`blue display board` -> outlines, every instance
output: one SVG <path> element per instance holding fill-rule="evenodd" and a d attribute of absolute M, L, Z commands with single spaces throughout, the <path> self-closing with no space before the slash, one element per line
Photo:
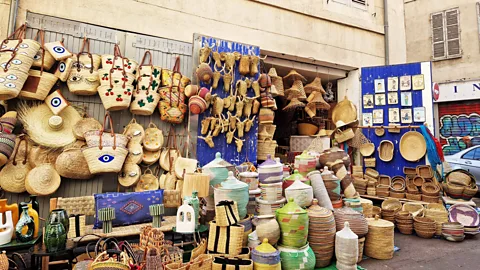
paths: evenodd
<path fill-rule="evenodd" d="M 255 118 L 254 123 L 250 131 L 245 133 L 243 139 L 245 139 L 241 153 L 237 152 L 235 138 L 231 144 L 227 144 L 225 134 L 221 132 L 219 136 L 213 138 L 214 148 L 210 148 L 203 139 L 197 139 L 197 158 L 201 167 L 213 160 L 216 152 L 222 153 L 222 158 L 233 164 L 238 165 L 248 160 L 256 165 L 257 161 L 257 144 L 258 122 L 258 114 Z M 249 45 L 208 37 L 201 36 L 201 47 L 208 46 L 212 48 L 212 51 L 216 51 L 220 53 L 225 52 L 238 52 L 243 55 L 260 55 L 260 47 Z M 233 76 L 233 83 L 232 88 L 235 93 L 235 82 L 248 78 L 252 80 L 257 80 L 259 75 L 257 73 L 254 77 L 244 76 L 239 73 L 238 66 L 239 61 L 236 61 Z M 223 99 L 228 96 L 229 92 L 224 91 L 224 86 L 223 79 L 220 80 L 217 88 L 212 90 L 212 94 L 216 94 Z M 210 109 L 198 116 L 198 136 L 201 136 L 201 122 L 204 118 L 212 116 Z M 253 90 L 249 87 L 247 96 L 254 97 Z M 210 65 L 214 71 L 214 61 L 212 57 Z M 209 88 L 212 86 L 208 84 L 201 83 L 200 85 Z M 225 108 L 223 112 L 224 117 L 227 117 L 227 110 Z M 235 131 L 235 137 L 238 137 L 238 133 Z M 246 120 L 242 116 L 241 121 Z M 195 50 L 194 54 L 200 53 Z"/>
<path fill-rule="evenodd" d="M 373 126 L 388 126 L 390 122 L 389 113 L 389 108 L 398 108 L 400 114 L 398 116 L 400 121 L 397 123 L 391 123 L 403 126 L 414 125 L 416 126 L 421 125 L 426 121 L 416 121 L 413 114 L 414 108 L 424 107 L 423 99 L 424 91 L 430 91 L 430 87 L 426 85 L 424 90 L 412 90 L 400 91 L 400 76 L 412 76 L 422 74 L 422 68 L 421 63 L 407 64 L 361 68 L 362 91 L 362 95 L 360 103 L 362 114 L 359 118 L 361 120 L 359 125 L 364 125 L 363 120 L 364 113 L 372 113 L 376 110 L 383 109 L 383 124 L 372 123 Z M 385 134 L 380 137 L 375 134 L 374 129 L 368 129 L 364 128 L 363 133 L 375 146 L 376 170 L 381 174 L 390 176 L 403 175 L 403 167 L 414 167 L 425 164 L 425 157 L 416 162 L 409 162 L 402 157 L 399 150 L 399 143 L 402 135 L 411 129 L 401 129 L 400 133 L 391 133 L 386 129 Z M 381 161 L 377 150 L 379 145 L 382 140 L 388 140 L 394 143 L 394 156 L 392 160 L 388 162 Z M 388 104 L 388 93 L 396 92 L 388 90 L 388 77 L 398 77 L 398 104 Z M 379 89 L 382 78 L 384 82 L 385 96 L 386 100 L 384 105 L 375 105 L 375 91 Z M 401 109 L 412 109 L 412 123 L 402 123 L 403 119 L 401 113 Z M 373 108 L 368 108 L 364 103 L 365 95 L 374 95 Z M 402 97 L 401 93 L 411 93 L 411 98 L 408 103 L 412 106 L 402 106 Z M 429 78 L 430 74 L 423 75 Z M 408 99 L 410 94 L 405 94 Z M 432 107 L 427 106 L 428 110 Z M 429 79 L 424 81 L 428 83 Z"/>

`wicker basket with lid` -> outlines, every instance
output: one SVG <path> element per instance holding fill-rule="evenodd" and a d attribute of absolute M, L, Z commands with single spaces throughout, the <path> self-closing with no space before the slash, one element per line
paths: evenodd
<path fill-rule="evenodd" d="M 364 254 L 372 258 L 379 259 L 390 259 L 393 257 L 394 249 L 394 223 L 386 220 L 381 219 L 377 216 L 374 218 L 367 218 L 369 232 L 366 237 L 364 249 Z"/>

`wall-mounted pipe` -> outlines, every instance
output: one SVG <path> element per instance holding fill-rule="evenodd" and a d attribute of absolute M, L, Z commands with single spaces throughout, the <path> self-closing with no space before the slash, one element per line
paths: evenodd
<path fill-rule="evenodd" d="M 384 33 L 385 59 L 385 65 L 389 65 L 389 29 L 388 10 L 388 0 L 385 0 L 383 1 L 384 5 Z"/>
<path fill-rule="evenodd" d="M 10 8 L 8 26 L 8 35 L 9 35 L 15 31 L 16 26 L 16 22 L 18 11 L 19 0 L 11 0 L 10 3 Z"/>

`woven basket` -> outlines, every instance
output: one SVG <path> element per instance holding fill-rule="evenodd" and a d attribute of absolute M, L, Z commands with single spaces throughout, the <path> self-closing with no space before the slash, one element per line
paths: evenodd
<path fill-rule="evenodd" d="M 364 161 L 365 167 L 371 168 L 375 168 L 376 164 L 376 158 L 364 158 Z"/>
<path fill-rule="evenodd" d="M 207 239 L 205 238 L 203 238 L 200 242 L 191 252 L 190 262 L 191 261 L 192 261 L 196 258 L 206 253 L 207 247 Z"/>
<path fill-rule="evenodd" d="M 260 183 L 261 194 L 262 198 L 263 199 L 268 202 L 274 202 L 282 199 L 282 191 L 283 193 L 282 185 L 282 181 L 278 183 L 266 184 Z"/>
<path fill-rule="evenodd" d="M 462 198 L 465 200 L 470 200 L 477 194 L 478 190 L 478 186 L 476 184 L 474 188 L 468 187 L 466 187 L 464 188 Z"/>
<path fill-rule="evenodd" d="M 379 172 L 374 169 L 370 168 L 366 168 L 365 171 L 365 175 L 367 175 L 376 179 L 380 176 Z"/>
<path fill-rule="evenodd" d="M 57 78 L 53 74 L 36 70 L 30 70 L 29 75 L 19 95 L 21 98 L 33 100 L 44 100 L 47 96 L 52 88 L 56 84 Z"/>
<path fill-rule="evenodd" d="M 424 238 L 428 239 L 433 238 L 434 234 L 435 236 L 435 231 L 427 231 L 416 229 L 415 230 L 415 231 L 417 235 L 418 236 L 422 238 Z"/>
<path fill-rule="evenodd" d="M 277 142 L 271 139 L 265 139 L 267 140 L 259 141 L 257 143 L 257 159 L 260 160 L 267 160 L 268 156 L 268 155 L 273 156 L 275 156 L 275 151 L 278 145 Z"/>
<path fill-rule="evenodd" d="M 121 147 L 104 147 L 100 149 L 99 147 L 90 147 L 82 150 L 89 169 L 92 174 L 114 172 L 112 173 L 117 173 L 121 171 L 124 162 L 128 153 L 128 149 Z"/>
<path fill-rule="evenodd" d="M 72 94 L 79 95 L 93 95 L 97 94 L 97 89 L 100 85 L 99 75 L 98 71 L 91 71 L 88 69 L 82 69 L 79 71 L 73 67 L 67 80 L 67 85 L 69 90 Z M 73 64 L 75 64 L 75 60 Z"/>
<path fill-rule="evenodd" d="M 256 212 L 260 215 L 275 215 L 276 210 L 282 207 L 286 203 L 286 199 L 284 198 L 281 199 L 273 202 L 270 202 L 265 200 L 264 201 L 262 197 L 256 197 L 255 200 L 257 205 L 256 206 Z"/>
<path fill-rule="evenodd" d="M 60 176 L 67 178 L 74 179 L 91 179 L 92 175 L 89 170 L 87 162 L 80 148 L 68 148 L 61 153 L 56 160 L 55 164 L 55 168 Z"/>
<path fill-rule="evenodd" d="M 390 222 L 380 219 L 378 217 L 367 219 L 368 223 L 368 229 L 369 233 L 366 235 L 365 246 L 364 251 L 366 255 L 372 258 L 379 259 L 390 259 L 393 257 L 394 249 L 394 224 Z"/>
<path fill-rule="evenodd" d="M 406 211 L 410 213 L 415 216 L 418 214 L 424 213 L 423 212 L 424 208 L 422 204 L 418 203 L 405 203 L 402 208 L 402 211 Z"/>
<path fill-rule="evenodd" d="M 406 176 L 410 177 L 411 176 L 415 176 L 416 174 L 416 168 L 409 167 L 405 167 L 403 168 L 403 172 Z"/>
<path fill-rule="evenodd" d="M 65 82 L 68 80 L 71 70 L 74 60 L 71 58 L 67 58 L 67 59 L 60 61 L 54 73 L 54 74 L 60 81 Z"/>
<path fill-rule="evenodd" d="M 121 252 L 119 261 L 111 259 L 105 260 L 102 259 L 107 255 L 107 251 L 104 251 L 104 252 L 98 255 L 91 265 L 91 269 L 94 270 L 130 270 L 130 267 L 128 263 L 128 256 L 125 252 Z"/>
<path fill-rule="evenodd" d="M 433 178 L 433 173 L 432 169 L 430 165 L 420 165 L 416 167 L 416 169 L 417 175 L 422 177 L 425 178 L 429 179 Z"/>
<path fill-rule="evenodd" d="M 440 191 L 440 187 L 436 184 L 432 182 L 427 182 L 421 185 L 423 186 L 421 188 L 423 196 L 424 195 L 431 196 L 438 196 L 438 195 Z"/>
<path fill-rule="evenodd" d="M 0 78 L 4 78 L 5 82 L 0 85 L 0 100 L 6 100 L 14 98 L 18 96 L 26 81 L 28 77 L 28 72 L 33 62 L 33 58 L 18 53 L 12 55 L 9 51 L 4 53 L 0 53 L 0 63 L 4 63 L 10 61 L 10 68 L 0 68 Z M 12 64 L 17 63 L 22 63 L 17 65 Z"/>
<path fill-rule="evenodd" d="M 240 254 L 236 255 L 227 254 L 221 253 L 216 253 L 209 251 L 208 250 L 208 255 L 212 256 L 213 258 L 218 257 L 235 258 L 246 259 L 250 259 L 251 255 L 251 252 L 249 248 L 242 248 Z"/>
<path fill-rule="evenodd" d="M 388 199 L 384 201 L 383 201 L 381 205 L 382 210 L 389 210 L 396 211 L 401 209 L 402 207 L 402 205 L 399 200 L 395 199 Z"/>
<path fill-rule="evenodd" d="M 471 180 L 475 178 L 467 171 L 463 170 L 454 170 L 449 172 L 448 172 L 445 177 L 447 182 L 461 186 L 469 186 L 473 181 Z"/>
<path fill-rule="evenodd" d="M 422 199 L 422 195 L 420 194 L 414 194 L 406 193 L 405 196 L 406 199 L 410 200 L 421 201 Z"/>
<path fill-rule="evenodd" d="M 437 196 L 431 196 L 424 194 L 422 194 L 422 201 L 430 203 L 438 203 L 438 202 L 440 198 L 437 194 Z"/>
<path fill-rule="evenodd" d="M 143 249 L 144 249 L 148 247 L 157 247 L 157 248 L 162 246 L 165 245 L 165 241 L 164 234 L 159 228 L 154 228 L 151 226 L 145 226 L 141 228 L 140 233 L 140 237 L 139 246 Z"/>
<path fill-rule="evenodd" d="M 315 254 L 308 244 L 300 248 L 295 248 L 282 246 L 278 246 L 278 249 L 280 252 L 281 261 L 282 265 L 282 269 L 314 269 L 316 263 L 316 259 Z"/>
<path fill-rule="evenodd" d="M 151 115 L 155 109 L 160 99 L 160 95 L 158 91 L 158 88 L 161 82 L 161 67 L 153 66 L 152 61 L 152 56 L 150 52 L 146 51 L 138 68 L 137 77 L 137 84 L 136 89 L 133 94 L 135 98 L 135 102 L 131 103 L 130 110 L 133 114 L 144 115 Z M 149 55 L 148 59 L 149 63 L 144 63 L 147 57 Z"/>
<path fill-rule="evenodd" d="M 220 257 L 216 257 L 213 261 L 211 270 L 253 270 L 253 261 L 249 259 L 231 258 Z"/>
<path fill-rule="evenodd" d="M 112 111 L 116 111 L 121 110 L 128 109 L 130 105 L 132 97 L 133 86 L 128 85 L 123 88 L 122 86 L 114 85 L 113 87 L 107 86 L 99 86 L 98 91 L 99 95 L 105 110 Z"/>
<path fill-rule="evenodd" d="M 378 215 L 380 219 L 382 216 L 382 210 L 381 208 L 377 206 L 373 206 L 372 209 L 372 217 L 374 217 Z"/>
<path fill-rule="evenodd" d="M 419 176 L 415 176 L 412 181 L 415 186 L 420 187 L 422 186 L 425 181 L 423 177 Z"/>
<path fill-rule="evenodd" d="M 229 226 L 238 223 L 240 220 L 238 212 L 238 207 L 236 202 L 232 201 L 224 200 L 216 204 L 215 209 L 216 220 L 217 226 Z"/>
<path fill-rule="evenodd" d="M 382 140 L 378 148 L 379 157 L 382 161 L 386 162 L 390 162 L 393 158 L 394 154 L 394 145 L 391 141 L 387 140 Z"/>
<path fill-rule="evenodd" d="M 237 255 L 241 253 L 244 235 L 244 225 L 234 225 L 226 227 L 221 227 L 216 224 L 214 220 L 210 224 L 209 236 L 208 249 L 210 251 L 229 254 L 232 255 Z"/>
<path fill-rule="evenodd" d="M 213 260 L 212 256 L 206 254 L 202 254 L 193 260 L 187 263 L 172 263 L 166 264 L 165 269 L 170 270 L 211 270 L 212 268 L 212 264 Z"/>
<path fill-rule="evenodd" d="M 405 198 L 405 193 L 401 192 L 390 191 L 389 194 L 389 196 L 393 198 L 397 198 L 400 199 Z"/>

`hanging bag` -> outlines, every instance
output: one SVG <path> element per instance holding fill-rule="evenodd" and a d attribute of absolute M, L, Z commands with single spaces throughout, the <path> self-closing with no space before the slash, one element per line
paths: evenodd
<path fill-rule="evenodd" d="M 177 147 L 177 146 L 175 130 L 172 126 L 170 129 L 167 139 L 167 144 L 166 148 L 162 151 L 159 162 L 162 169 L 168 172 L 171 170 L 174 165 L 177 158 L 182 156 Z"/>
<path fill-rule="evenodd" d="M 135 188 L 135 192 L 139 192 L 149 190 L 155 190 L 159 189 L 159 183 L 158 179 L 149 168 L 147 168 L 142 175 L 137 183 Z"/>
<path fill-rule="evenodd" d="M 128 142 L 128 138 L 121 134 L 115 134 L 113 128 L 113 123 L 110 114 L 107 112 L 104 118 L 104 124 L 101 131 L 86 132 L 85 135 L 88 147 L 82 151 L 88 164 L 89 169 L 92 174 L 112 172 L 117 173 L 121 171 L 124 162 L 128 153 L 126 146 Z M 110 134 L 104 134 L 107 121 L 108 118 L 110 125 Z M 106 142 L 102 140 L 105 138 L 109 138 Z M 126 138 L 121 140 L 120 138 Z"/>
<path fill-rule="evenodd" d="M 100 84 L 101 84 L 97 89 L 105 109 L 109 111 L 115 111 L 127 109 L 130 105 L 133 89 L 134 89 L 133 84 L 135 77 L 132 73 L 127 73 L 124 66 L 125 60 L 120 55 L 120 51 L 117 45 L 115 47 L 116 55 L 120 56 L 114 58 L 111 65 L 105 66 L 99 70 L 99 76 L 101 77 Z"/>
<path fill-rule="evenodd" d="M 134 98 L 134 103 L 133 101 L 130 107 L 131 114 L 144 115 L 151 115 L 154 111 L 157 106 L 160 99 L 160 95 L 158 91 L 161 80 L 161 67 L 153 66 L 152 61 L 152 56 L 150 51 L 146 51 L 138 68 L 137 75 L 137 82 L 136 89 L 133 94 Z M 145 62 L 148 57 L 148 63 Z"/>
<path fill-rule="evenodd" d="M 44 47 L 54 60 L 60 61 L 65 60 L 73 56 L 73 54 L 67 49 L 63 43 L 63 38 L 61 41 L 57 41 L 46 43 L 45 43 Z"/>
<path fill-rule="evenodd" d="M 26 175 L 30 172 L 31 168 L 30 164 L 27 162 L 28 150 L 28 142 L 24 136 L 21 136 L 17 146 L 14 151 L 12 159 L 4 166 L 0 172 L 0 185 L 2 189 L 8 192 L 15 193 L 21 193 L 26 191 L 25 183 Z M 20 147 L 22 146 L 22 142 L 25 144 L 24 157 L 23 161 L 17 162 L 16 158 Z"/>
<path fill-rule="evenodd" d="M 6 164 L 10 158 L 15 148 L 16 142 L 16 136 L 15 134 L 11 134 L 11 130 L 7 130 L 4 126 L 5 123 L 0 122 L 0 167 Z"/>
<path fill-rule="evenodd" d="M 34 57 L 34 63 L 33 61 L 32 67 L 40 67 L 46 70 L 50 70 L 55 63 L 56 62 L 54 57 L 46 50 L 46 45 L 44 41 L 45 30 L 38 30 L 34 40 L 37 40 L 39 37 L 41 46 L 40 49 Z"/>
<path fill-rule="evenodd" d="M 158 127 L 152 122 L 150 122 L 147 129 L 145 131 L 145 135 L 143 139 L 143 145 L 145 150 L 155 152 L 155 151 L 159 151 L 162 147 L 164 143 L 164 138 L 162 130 L 158 129 Z"/>
<path fill-rule="evenodd" d="M 41 45 L 37 41 L 24 39 L 26 26 L 22 25 L 17 29 L 0 44 L 0 82 L 0 100 L 7 100 L 12 99 L 18 96 L 26 81 L 28 76 L 28 72 L 32 65 L 34 60 L 33 58 L 37 53 Z"/>
<path fill-rule="evenodd" d="M 90 47 L 90 40 L 85 38 L 83 41 L 80 51 L 75 55 L 73 56 L 74 60 L 71 71 L 68 78 L 67 83 L 70 92 L 76 95 L 95 95 L 97 92 L 97 88 L 100 84 L 100 81 L 98 72 L 98 68 L 100 64 L 100 56 L 95 54 L 91 54 L 89 49 Z"/>
<path fill-rule="evenodd" d="M 183 122 L 185 114 L 187 110 L 187 106 L 184 102 L 185 97 L 183 88 L 181 88 L 181 84 L 180 80 L 175 80 L 175 75 L 180 73 L 180 78 L 182 77 L 180 71 L 180 59 L 181 58 L 177 57 L 173 71 L 173 82 L 168 88 L 168 93 L 164 87 L 160 93 L 163 100 L 161 101 L 159 105 L 161 120 L 170 123 L 175 124 L 179 124 Z M 176 87 L 174 87 L 174 82 L 177 81 Z"/>
<path fill-rule="evenodd" d="M 70 148 L 65 149 L 57 158 L 55 164 L 55 168 L 60 176 L 67 178 L 74 179 L 91 179 L 92 175 L 89 170 L 87 163 L 84 156 L 82 152 L 82 146 L 74 146 Z"/>
<path fill-rule="evenodd" d="M 44 44 L 44 33 L 41 29 L 36 33 L 40 38 L 42 46 L 39 51 L 40 55 L 40 71 L 31 69 L 29 70 L 27 80 L 23 86 L 19 96 L 22 98 L 27 99 L 38 100 L 43 101 L 47 96 L 54 85 L 57 81 L 57 77 L 50 73 L 44 72 L 44 68 L 49 70 L 49 67 L 45 67 L 45 62 L 49 60 L 47 55 L 49 53 L 45 51 Z M 48 57 L 52 58 L 50 61 L 55 62 L 51 56 Z"/>

